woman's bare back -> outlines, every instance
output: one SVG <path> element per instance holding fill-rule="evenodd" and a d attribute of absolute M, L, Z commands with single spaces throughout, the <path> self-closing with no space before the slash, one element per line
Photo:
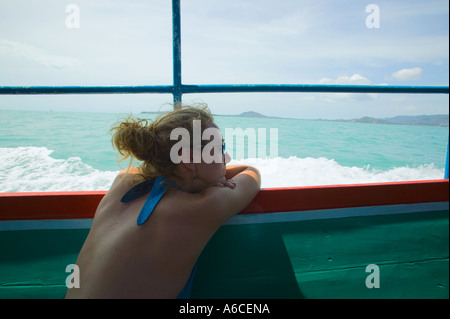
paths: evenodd
<path fill-rule="evenodd" d="M 260 184 L 259 172 L 254 168 L 246 166 L 227 167 L 227 178 L 233 177 L 233 188 L 211 186 L 198 193 L 190 193 L 169 187 L 146 222 L 138 227 L 137 219 L 149 195 L 143 196 L 129 203 L 123 203 L 119 200 L 132 186 L 133 174 L 119 174 L 112 186 L 99 205 L 95 215 L 91 230 L 80 253 L 76 263 L 80 270 L 80 288 L 69 289 L 66 298 L 177 298 L 183 289 L 201 252 L 217 229 L 229 218 L 247 206 L 259 190 Z"/>
<path fill-rule="evenodd" d="M 176 298 L 183 288 L 197 259 L 199 254 L 203 248 L 193 249 L 196 245 L 201 245 L 201 240 L 191 233 L 192 229 L 183 224 L 186 218 L 177 204 L 179 198 L 191 195 L 174 189 L 169 189 L 155 208 L 147 222 L 137 227 L 136 220 L 148 196 L 143 196 L 129 203 L 121 203 L 120 199 L 130 187 L 130 176 L 119 176 L 97 209 L 92 227 L 76 263 L 80 270 L 80 289 L 68 289 L 67 298 Z"/>

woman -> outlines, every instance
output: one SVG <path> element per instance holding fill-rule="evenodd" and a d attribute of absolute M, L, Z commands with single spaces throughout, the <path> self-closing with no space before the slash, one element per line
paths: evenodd
<path fill-rule="evenodd" d="M 66 298 L 188 298 L 197 259 L 213 234 L 225 221 L 245 208 L 260 190 L 260 175 L 257 169 L 249 166 L 225 167 L 230 158 L 221 145 L 217 145 L 217 139 L 204 134 L 200 144 L 194 140 L 195 123 L 201 123 L 201 130 L 214 129 L 220 133 L 208 108 L 184 107 L 160 116 L 152 122 L 130 118 L 113 128 L 113 143 L 123 157 L 141 161 L 142 165 L 121 171 L 97 208 L 92 227 L 76 261 L 80 271 L 80 288 L 67 289 Z M 170 136 L 176 128 L 188 130 L 191 139 L 189 148 L 184 147 L 180 152 L 187 151 L 188 161 L 185 152 L 182 161 L 177 164 L 173 160 L 173 148 L 179 141 Z M 194 160 L 198 155 L 218 155 L 208 153 L 221 152 L 221 161 L 205 161 L 203 156 L 199 162 Z M 207 144 L 210 151 L 205 152 Z"/>

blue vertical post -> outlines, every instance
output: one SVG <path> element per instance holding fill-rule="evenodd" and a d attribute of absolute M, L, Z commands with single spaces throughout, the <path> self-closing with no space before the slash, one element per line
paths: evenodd
<path fill-rule="evenodd" d="M 173 39 L 173 100 L 174 108 L 181 107 L 182 99 L 182 93 L 181 88 L 182 84 L 181 79 L 181 27 L 180 4 L 180 0 L 172 0 L 172 17 Z"/>
<path fill-rule="evenodd" d="M 445 174 L 444 179 L 449 179 L 449 148 L 450 140 L 450 136 L 449 134 L 449 139 L 447 147 L 446 166 L 445 164 Z"/>

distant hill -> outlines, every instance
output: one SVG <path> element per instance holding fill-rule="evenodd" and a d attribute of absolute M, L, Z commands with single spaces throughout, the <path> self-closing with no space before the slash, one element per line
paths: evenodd
<path fill-rule="evenodd" d="M 368 123 L 379 124 L 386 124 L 409 125 L 415 125 L 434 126 L 449 127 L 449 115 L 421 115 L 419 116 L 398 116 L 390 118 L 384 118 L 380 119 L 369 117 L 363 117 L 359 119 L 343 120 L 334 120 L 341 122 Z"/>
<path fill-rule="evenodd" d="M 449 127 L 449 114 L 442 114 L 440 115 L 431 115 L 409 116 L 398 116 L 390 118 L 382 118 L 364 117 L 357 119 L 344 119 L 332 120 L 330 121 L 345 122 L 363 123 L 382 124 L 412 125 L 434 126 Z M 248 111 L 242 113 L 238 115 L 233 115 L 213 114 L 219 116 L 234 117 L 257 118 L 287 119 L 289 118 L 284 118 L 271 116 L 267 116 L 257 112 L 252 111 Z M 146 114 L 158 114 L 162 112 L 140 112 Z"/>
<path fill-rule="evenodd" d="M 231 115 L 213 114 L 219 116 L 240 117 L 257 118 L 279 118 L 277 117 L 268 116 L 252 111 L 246 111 L 248 112 L 244 112 L 238 115 Z M 159 114 L 163 112 L 160 112 L 144 111 L 140 113 L 143 114 Z"/>
<path fill-rule="evenodd" d="M 267 118 L 269 117 L 262 114 L 252 111 L 247 111 L 249 112 L 244 112 L 237 116 L 242 117 L 259 118 Z"/>
<path fill-rule="evenodd" d="M 246 111 L 248 112 L 244 112 L 238 115 L 232 115 L 214 114 L 215 116 L 220 116 L 233 117 L 237 117 L 256 118 L 268 118 L 277 119 L 281 119 L 281 117 L 268 116 L 252 111 Z"/>
<path fill-rule="evenodd" d="M 410 116 L 398 116 L 384 120 L 397 124 L 416 125 L 439 126 L 444 126 L 449 127 L 449 114 L 445 115 L 432 115 Z"/>

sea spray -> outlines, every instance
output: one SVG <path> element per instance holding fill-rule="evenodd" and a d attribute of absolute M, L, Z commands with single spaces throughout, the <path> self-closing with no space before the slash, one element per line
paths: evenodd
<path fill-rule="evenodd" d="M 102 171 L 85 164 L 81 158 L 75 157 L 64 159 L 56 159 L 51 156 L 53 151 L 43 147 L 19 147 L 17 148 L 0 148 L 0 192 L 27 192 L 50 191 L 93 191 L 108 190 L 119 171 Z M 368 165 L 364 167 L 353 167 L 340 165 L 336 160 L 324 158 L 300 158 L 293 156 L 288 158 L 247 159 L 231 161 L 228 165 L 237 165 L 241 164 L 256 166 L 262 173 L 262 188 L 347 184 L 439 179 L 443 177 L 444 169 L 437 168 L 434 164 L 428 164 L 415 167 L 394 167 L 386 171 L 372 168 Z"/>
<path fill-rule="evenodd" d="M 104 171 L 97 170 L 86 164 L 79 157 L 71 157 L 67 159 L 55 159 L 50 156 L 53 151 L 43 147 L 19 147 L 17 148 L 0 148 L 0 192 L 24 192 L 47 191 L 79 191 L 108 190 L 111 184 L 118 172 Z"/>
<path fill-rule="evenodd" d="M 351 167 L 341 165 L 333 159 L 321 158 L 304 158 L 291 157 L 287 158 L 261 159 L 249 159 L 229 162 L 229 165 L 233 165 L 248 164 L 254 166 L 260 170 L 262 178 L 262 188 L 287 187 L 329 185 L 368 183 L 373 183 L 420 180 L 442 179 L 444 174 L 444 170 L 436 168 L 434 164 L 427 164 L 416 167 L 394 167 L 386 171 L 372 168 L 368 165 L 364 167 Z"/>

